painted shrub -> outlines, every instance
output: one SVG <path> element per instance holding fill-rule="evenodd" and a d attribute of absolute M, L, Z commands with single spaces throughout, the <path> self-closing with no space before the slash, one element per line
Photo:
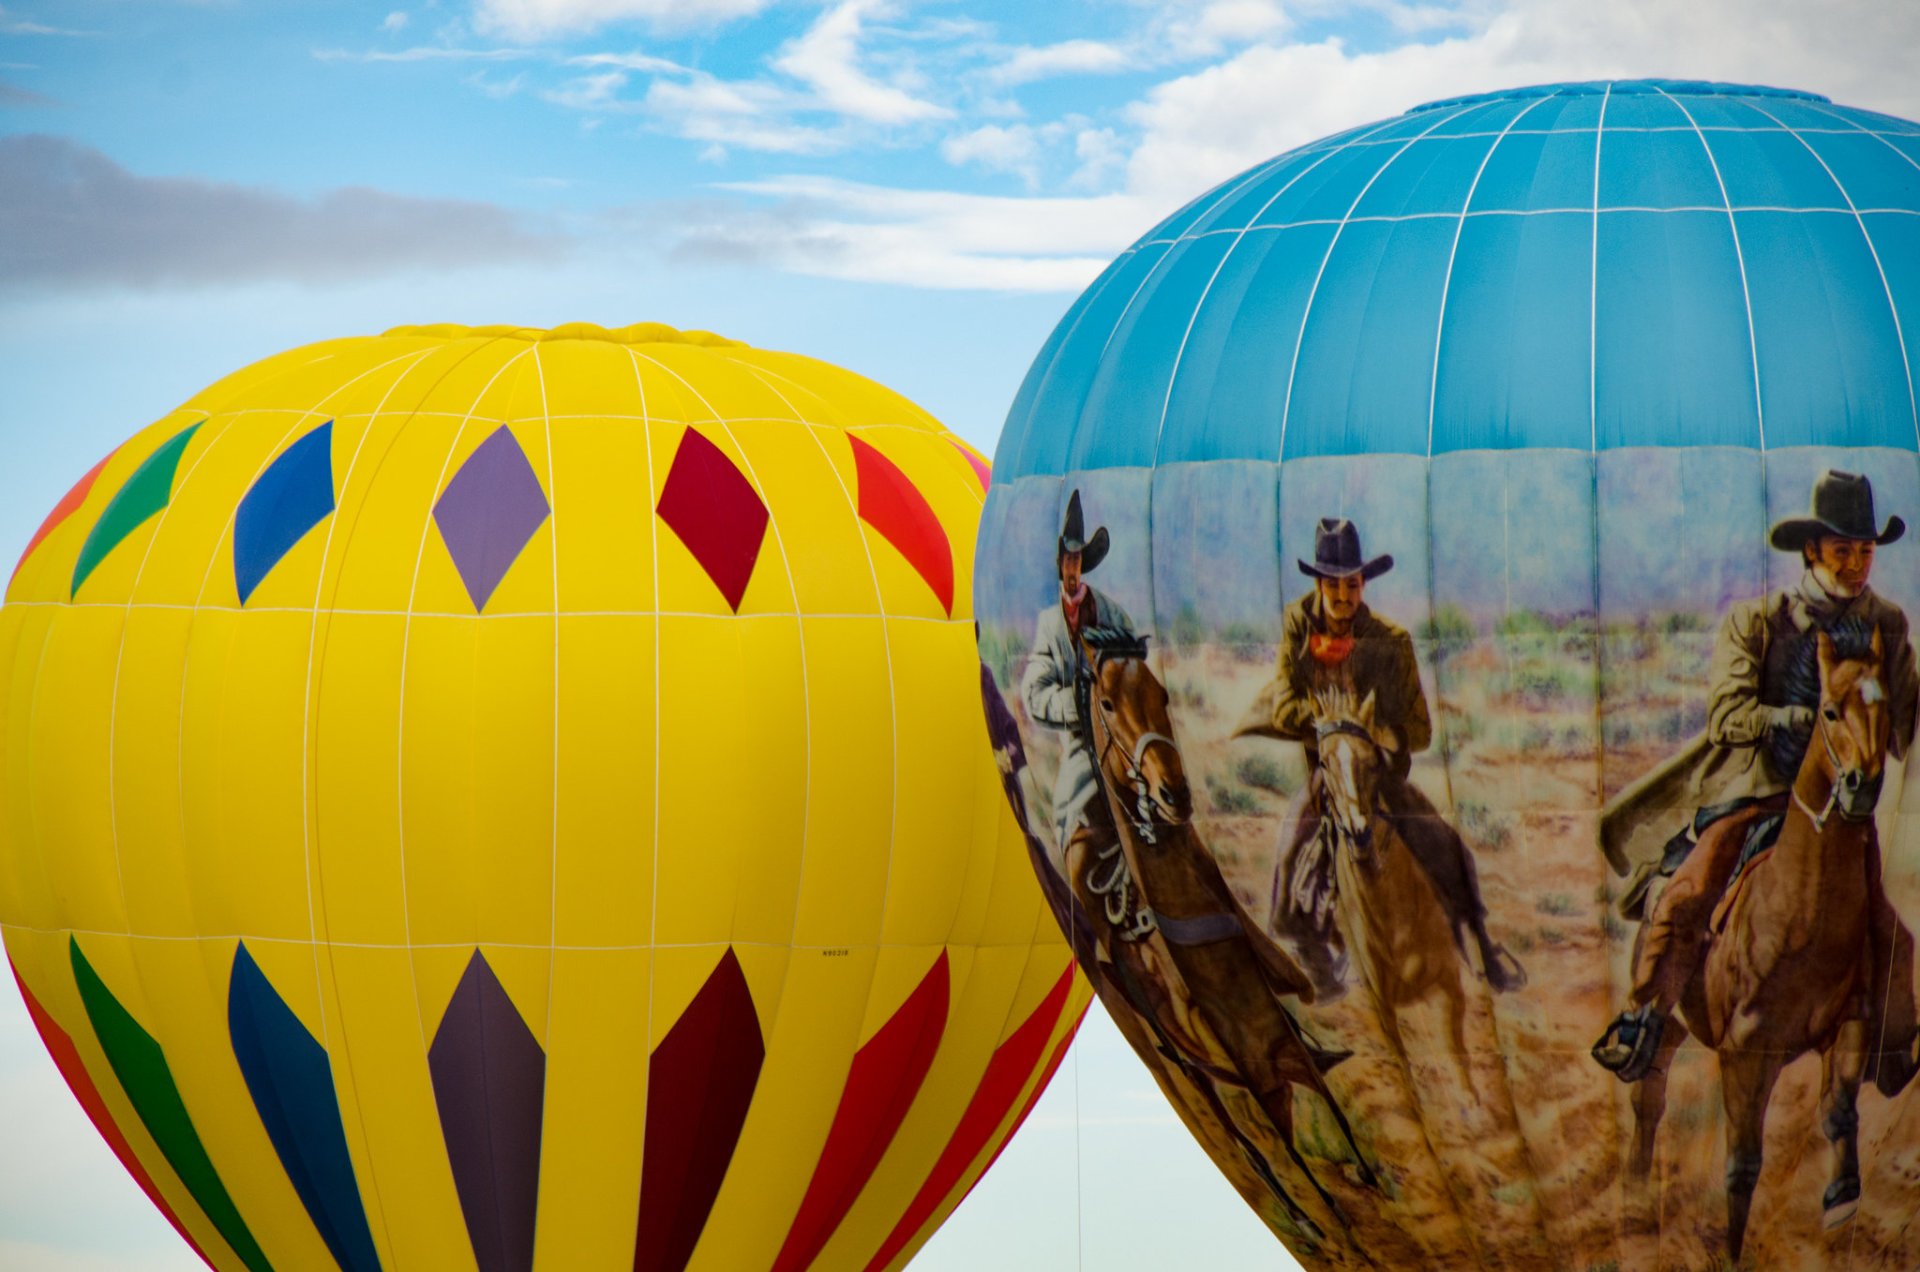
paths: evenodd
<path fill-rule="evenodd" d="M 1046 919 L 979 728 L 969 578 L 987 466 L 921 411 L 878 385 L 816 361 L 649 323 L 612 332 L 585 324 L 554 329 L 424 327 L 294 349 L 234 374 L 128 440 L 61 501 L 15 571 L 0 618 L 0 927 L 30 1010 L 63 1073 L 129 1171 L 209 1263 L 222 1269 L 870 1268 L 899 1267 L 980 1175 L 1037 1095 L 1086 1002 L 1065 946 Z"/>
<path fill-rule="evenodd" d="M 1643 80 L 1546 86 L 1436 103 L 1281 155 L 1200 197 L 1126 250 L 1070 309 L 1032 366 L 1000 442 L 975 573 L 983 649 L 1026 764 L 1018 787 L 1041 873 L 1093 979 L 1190 1128 L 1308 1267 L 1675 1268 L 1901 1266 L 1918 1261 L 1910 926 L 1920 920 L 1920 852 L 1904 803 L 1915 688 L 1906 620 L 1920 601 L 1920 552 L 1894 522 L 1920 513 L 1912 343 L 1920 329 L 1920 126 L 1792 91 Z M 1344 617 L 1323 598 L 1321 576 L 1357 581 L 1365 617 Z M 1874 547 L 1870 567 L 1807 566 L 1829 544 Z"/>

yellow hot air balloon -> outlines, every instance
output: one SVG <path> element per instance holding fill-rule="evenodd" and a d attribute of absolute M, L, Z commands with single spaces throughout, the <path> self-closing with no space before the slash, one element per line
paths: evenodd
<path fill-rule="evenodd" d="M 0 615 L 0 925 L 30 1011 L 63 1073 L 129 1171 L 208 1262 L 221 1269 L 877 1269 L 901 1266 L 971 1186 L 1031 1106 L 1086 1004 L 982 739 L 969 580 L 987 465 L 924 412 L 878 385 L 825 363 L 650 323 L 612 331 L 581 323 L 552 330 L 434 326 L 320 343 L 266 359 L 210 387 L 118 448 L 60 501 L 21 559 Z"/>

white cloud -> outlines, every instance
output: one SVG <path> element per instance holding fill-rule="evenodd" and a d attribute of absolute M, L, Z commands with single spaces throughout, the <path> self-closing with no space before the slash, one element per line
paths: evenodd
<path fill-rule="evenodd" d="M 434 61 L 502 61 L 523 59 L 531 56 L 530 50 L 508 47 L 476 49 L 450 46 L 420 46 L 399 50 L 372 50 L 356 52 L 342 49 L 315 49 L 312 54 L 316 59 L 324 62 L 349 61 L 373 63 L 404 63 Z"/>
<path fill-rule="evenodd" d="M 1162 56 L 1177 59 L 1214 56 L 1228 48 L 1280 35 L 1293 24 L 1277 0 L 1204 0 L 1200 3 L 1178 3 L 1168 6 L 1146 36 L 1147 46 Z"/>
<path fill-rule="evenodd" d="M 661 30 L 683 30 L 716 26 L 761 12 L 771 0 L 476 0 L 475 24 L 482 32 L 497 32 L 514 39 L 537 40 L 590 32 L 615 23 L 642 22 Z"/>
<path fill-rule="evenodd" d="M 56 27 L 13 15 L 5 6 L 0 6 L 0 34 L 13 35 L 63 36 L 74 37 L 96 34 L 88 31 Z"/>
<path fill-rule="evenodd" d="M 396 10 L 388 13 L 381 24 L 381 30 L 388 32 L 398 32 L 406 27 L 410 16 L 404 11 Z"/>
<path fill-rule="evenodd" d="M 1061 291 L 1081 288 L 1142 229 L 1144 209 L 1134 195 L 1116 194 L 1087 198 L 1022 198 L 894 189 L 819 177 L 787 177 L 720 188 L 776 201 L 761 210 L 713 209 L 680 234 L 678 252 L 685 256 L 771 265 L 803 274 L 950 289 Z"/>
<path fill-rule="evenodd" d="M 774 85 L 758 81 L 726 81 L 697 72 L 683 81 L 654 79 L 641 105 L 659 127 L 686 139 L 709 144 L 708 160 L 725 157 L 712 151 L 713 146 L 786 154 L 820 154 L 842 149 L 849 139 L 843 132 L 791 122 L 790 114 L 802 105 L 794 95 Z"/>
<path fill-rule="evenodd" d="M 565 64 L 572 66 L 605 66 L 630 71 L 661 73 L 679 73 L 686 69 L 678 63 L 667 59 L 635 52 L 631 53 L 599 53 L 575 56 L 565 59 Z"/>
<path fill-rule="evenodd" d="M 1010 126 L 989 125 L 947 138 L 941 145 L 941 154 L 949 163 L 957 166 L 976 165 L 991 171 L 1011 173 L 1023 177 L 1031 188 L 1038 182 L 1041 153 L 1040 143 L 1033 128 L 1023 123 Z"/>
<path fill-rule="evenodd" d="M 1104 74 L 1127 69 L 1135 64 L 1134 55 L 1114 44 L 1086 39 L 1076 39 L 1043 46 L 1024 46 L 1013 49 L 1004 61 L 990 68 L 985 76 L 992 82 L 1003 85 L 1014 85 L 1068 74 Z"/>
<path fill-rule="evenodd" d="M 870 76 L 860 68 L 860 41 L 863 17 L 883 11 L 881 0 L 843 0 L 826 11 L 805 33 L 788 43 L 774 59 L 773 67 L 810 87 L 823 107 L 847 117 L 878 124 L 895 125 L 948 117 L 951 111 Z"/>

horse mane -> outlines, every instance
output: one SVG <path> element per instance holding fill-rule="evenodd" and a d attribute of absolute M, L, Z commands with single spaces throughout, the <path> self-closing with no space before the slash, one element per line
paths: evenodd
<path fill-rule="evenodd" d="M 1095 655 L 1096 663 L 1102 663 L 1111 658 L 1132 659 L 1145 659 L 1150 636 L 1137 634 L 1115 626 L 1100 625 L 1089 628 L 1081 633 L 1080 638 L 1084 646 Z"/>
<path fill-rule="evenodd" d="M 1834 643 L 1836 657 L 1844 661 L 1870 658 L 1874 626 L 1865 620 L 1850 616 L 1825 629 L 1817 628 L 1799 635 L 1786 663 L 1780 686 L 1786 698 L 1785 705 L 1815 708 L 1819 707 L 1821 686 L 1819 670 L 1817 632 L 1824 629 Z M 1809 724 L 1801 727 L 1770 730 L 1763 744 L 1773 772 L 1790 775 L 1797 772 L 1813 737 L 1813 726 Z"/>
<path fill-rule="evenodd" d="M 1350 721 L 1358 722 L 1362 700 L 1352 684 L 1344 682 L 1338 682 L 1315 690 L 1311 693 L 1311 701 L 1316 722 Z"/>

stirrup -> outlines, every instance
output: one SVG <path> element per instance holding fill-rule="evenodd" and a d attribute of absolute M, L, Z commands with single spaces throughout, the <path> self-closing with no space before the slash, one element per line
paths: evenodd
<path fill-rule="evenodd" d="M 1592 1049 L 1591 1054 L 1596 1063 L 1627 1083 L 1637 1082 L 1649 1073 L 1657 1056 L 1666 1018 L 1654 1011 L 1650 1005 L 1623 1012 L 1611 1023 Z"/>

